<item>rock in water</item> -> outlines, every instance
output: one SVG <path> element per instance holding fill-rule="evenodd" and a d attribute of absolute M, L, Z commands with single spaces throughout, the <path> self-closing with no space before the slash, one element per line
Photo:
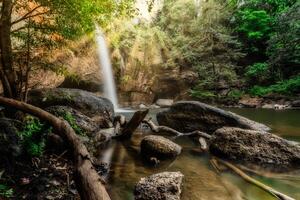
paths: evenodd
<path fill-rule="evenodd" d="M 230 160 L 235 161 L 267 167 L 276 167 L 277 170 L 293 168 L 300 168 L 300 147 L 298 143 L 288 141 L 273 134 L 264 132 L 230 127 L 225 127 L 217 130 L 212 136 L 213 136 L 210 142 L 210 152 L 215 155 L 222 158 Z"/>
<path fill-rule="evenodd" d="M 174 104 L 167 110 L 157 113 L 157 120 L 160 125 L 165 125 L 182 132 L 188 132 L 196 130 L 212 133 L 216 130 L 224 126 L 238 127 L 242 128 L 262 131 L 266 131 L 270 130 L 270 128 L 262 124 L 253 121 L 246 118 L 230 112 L 202 103 L 195 101 L 181 101 Z"/>
<path fill-rule="evenodd" d="M 159 99 L 156 101 L 156 105 L 160 106 L 161 107 L 170 107 L 174 102 L 174 100 L 172 99 Z"/>
<path fill-rule="evenodd" d="M 135 187 L 134 196 L 135 194 L 135 200 L 180 200 L 180 198 L 182 182 L 184 175 L 180 172 L 162 172 L 164 173 L 160 173 L 152 175 L 146 178 L 142 178 L 137 184 Z"/>
<path fill-rule="evenodd" d="M 175 157 L 181 153 L 181 147 L 175 143 L 168 139 L 161 136 L 151 135 L 144 137 L 142 141 L 141 142 L 141 154 L 146 157 L 145 158 L 149 160 L 152 156 L 153 157 L 160 159 L 174 158 Z"/>
<path fill-rule="evenodd" d="M 300 108 L 300 100 L 296 100 L 292 102 L 291 105 L 293 108 Z"/>
<path fill-rule="evenodd" d="M 73 108 L 88 116 L 89 117 L 93 117 L 98 115 L 102 116 L 109 113 L 111 120 L 114 116 L 114 109 L 112 103 L 108 99 L 96 96 L 95 94 L 82 90 L 78 89 L 56 88 L 52 89 L 43 89 L 31 90 L 28 95 L 28 102 L 36 106 L 44 108 L 57 105 L 68 106 Z"/>

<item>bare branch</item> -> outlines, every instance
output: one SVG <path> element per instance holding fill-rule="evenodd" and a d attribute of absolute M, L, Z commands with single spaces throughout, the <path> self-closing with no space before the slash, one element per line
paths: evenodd
<path fill-rule="evenodd" d="M 182 136 L 199 136 L 208 139 L 212 138 L 211 137 L 209 134 L 199 131 L 198 130 L 190 132 L 184 133 L 178 131 L 169 127 L 165 126 L 157 126 L 152 120 L 151 122 L 151 118 L 147 119 L 149 120 L 143 120 L 142 123 L 144 123 L 148 125 L 152 131 L 156 133 L 163 132 L 170 133 L 177 136 L 177 137 Z"/>
<path fill-rule="evenodd" d="M 24 27 L 20 27 L 16 29 L 11 31 L 11 33 L 14 33 L 27 28 L 27 26 L 22 26 Z"/>
<path fill-rule="evenodd" d="M 44 11 L 46 12 L 40 12 L 36 14 L 31 14 L 39 8 L 43 6 L 40 5 L 36 7 L 20 18 L 13 22 L 12 21 L 12 25 L 16 24 L 20 22 L 29 18 L 30 18 L 42 15 L 47 13 L 51 10 Z"/>
<path fill-rule="evenodd" d="M 246 174 L 240 169 L 232 164 L 226 161 L 219 159 L 216 160 L 232 170 L 246 181 L 264 190 L 272 195 L 278 199 L 283 200 L 295 200 L 295 199 L 282 193 L 254 179 Z"/>

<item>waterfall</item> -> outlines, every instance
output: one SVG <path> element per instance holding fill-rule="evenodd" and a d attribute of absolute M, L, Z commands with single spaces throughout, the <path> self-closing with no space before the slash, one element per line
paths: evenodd
<path fill-rule="evenodd" d="M 105 37 L 102 31 L 98 25 L 96 23 L 96 33 L 95 37 L 97 45 L 98 51 L 98 55 L 102 72 L 104 94 L 104 96 L 110 100 L 111 100 L 115 110 L 118 110 L 118 101 L 115 83 L 113 75 L 112 67 L 110 59 L 109 51 L 105 40 Z"/>

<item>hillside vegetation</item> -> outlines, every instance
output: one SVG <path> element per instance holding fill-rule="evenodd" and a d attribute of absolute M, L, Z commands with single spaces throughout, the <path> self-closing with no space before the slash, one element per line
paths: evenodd
<path fill-rule="evenodd" d="M 247 94 L 253 96 L 265 96 L 273 94 L 292 96 L 300 93 L 300 48 L 299 43 L 300 19 L 300 2 L 295 0 L 248 0 L 244 1 L 230 0 L 226 1 L 214 0 L 205 1 L 183 0 L 165 0 L 163 7 L 152 21 L 134 20 L 126 18 L 116 20 L 107 29 L 113 51 L 114 65 L 118 71 L 121 83 L 130 84 L 130 79 L 135 81 L 141 76 L 153 78 L 157 69 L 174 68 L 181 70 L 193 69 L 198 75 L 198 80 L 196 84 L 192 85 L 189 94 L 195 98 L 213 100 L 219 100 L 223 99 L 236 100 Z"/>

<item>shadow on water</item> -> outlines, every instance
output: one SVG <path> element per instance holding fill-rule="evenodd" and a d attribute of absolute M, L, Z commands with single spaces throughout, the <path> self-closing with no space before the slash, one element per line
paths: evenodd
<path fill-rule="evenodd" d="M 195 153 L 199 147 L 188 138 L 179 138 L 174 141 L 183 147 L 182 154 L 176 160 L 163 162 L 159 167 L 151 167 L 144 164 L 138 152 L 139 144 L 144 135 L 149 133 L 144 130 L 139 130 L 134 135 L 129 148 L 128 145 L 117 141 L 115 145 L 114 153 L 111 160 L 111 170 L 109 181 L 109 191 L 113 200 L 130 200 L 134 199 L 133 195 L 134 185 L 143 177 L 156 173 L 166 171 L 180 171 L 185 175 L 183 187 L 182 199 L 185 200 L 250 200 L 271 200 L 276 199 L 264 191 L 246 182 L 239 177 L 228 171 L 218 174 L 212 167 L 209 162 L 209 155 L 205 154 Z M 288 138 L 300 140 L 300 110 L 296 111 L 290 110 L 284 111 L 280 111 L 253 109 L 229 109 L 232 111 L 249 118 L 269 125 L 273 130 L 273 132 Z M 270 178 L 263 177 L 256 175 L 250 175 L 266 184 L 271 186 L 281 192 L 288 194 L 296 199 L 300 199 L 300 174 L 293 174 L 293 179 L 287 178 L 287 176 L 278 176 Z M 150 115 L 153 119 L 157 111 L 152 111 Z M 129 118 L 132 114 L 130 113 L 124 113 Z"/>

